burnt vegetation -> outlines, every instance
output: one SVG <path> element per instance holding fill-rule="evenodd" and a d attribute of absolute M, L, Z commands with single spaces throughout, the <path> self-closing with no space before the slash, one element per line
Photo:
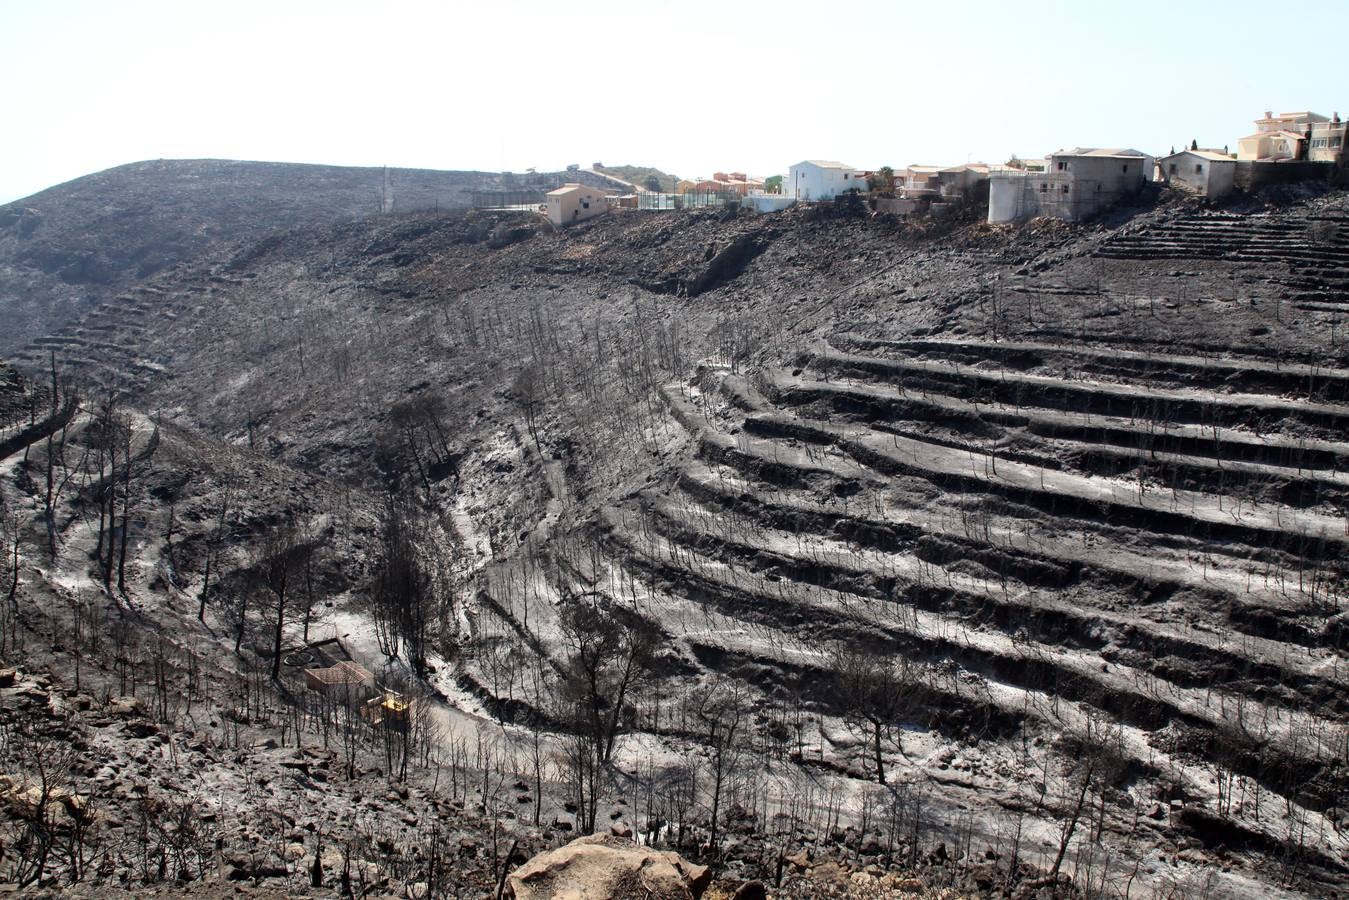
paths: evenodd
<path fill-rule="evenodd" d="M 950 224 L 932 231 L 865 215 L 616 214 L 557 233 L 526 217 L 430 211 L 292 231 L 153 275 L 33 343 L 0 377 L 0 660 L 0 878 L 26 887 L 270 879 L 290 890 L 491 895 L 523 856 L 583 832 L 610 830 L 713 863 L 725 879 L 757 878 L 792 896 L 820 895 L 827 873 L 881 890 L 901 878 L 976 892 L 1100 897 L 1343 891 L 1349 882 L 1346 656 L 1349 633 L 1349 361 L 1344 344 L 1349 201 L 1334 192 L 1219 212 L 1171 197 L 1108 226 Z"/>

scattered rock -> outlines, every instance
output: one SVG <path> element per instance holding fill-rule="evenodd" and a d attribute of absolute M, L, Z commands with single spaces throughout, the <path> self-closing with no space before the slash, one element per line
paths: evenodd
<path fill-rule="evenodd" d="M 108 702 L 107 709 L 108 715 L 123 717 L 144 716 L 144 705 L 138 698 L 127 696 L 112 697 Z"/>
<path fill-rule="evenodd" d="M 756 880 L 743 883 L 736 891 L 733 896 L 732 900 L 767 900 L 768 896 L 766 888 L 762 882 Z"/>
<path fill-rule="evenodd" d="M 673 852 L 640 847 L 630 841 L 607 835 L 598 835 L 579 838 L 562 847 L 535 856 L 507 878 L 507 895 L 518 900 L 543 900 L 563 896 L 571 900 L 605 900 L 609 898 L 638 896 L 652 900 L 689 900 L 700 897 L 711 880 L 710 868 L 692 864 Z"/>

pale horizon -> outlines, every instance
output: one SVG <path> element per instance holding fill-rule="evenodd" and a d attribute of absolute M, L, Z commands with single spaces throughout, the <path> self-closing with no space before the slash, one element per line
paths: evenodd
<path fill-rule="evenodd" d="M 1189 144 L 1232 148 L 1264 111 L 1348 112 L 1341 69 L 1334 54 L 1306 54 L 1294 68 L 1250 65 L 1269 50 L 1265 32 L 1248 25 L 1270 16 L 1268 5 L 1247 2 L 1169 11 L 1163 18 L 1067 3 L 964 4 L 954 25 L 913 4 L 863 3 L 841 12 L 801 3 L 590 3 L 566 7 L 508 0 L 493 5 L 404 3 L 377 12 L 359 4 L 235 4 L 225 7 L 147 2 L 0 5 L 0 32 L 8 36 L 0 74 L 10 86 L 8 139 L 0 150 L 0 204 L 94 172 L 143 160 L 203 158 L 442 170 L 557 171 L 571 164 L 648 165 L 685 178 L 732 170 L 770 177 L 803 158 L 838 159 L 862 169 L 1034 158 L 1066 146 L 1131 147 L 1156 155 Z M 1311 36 L 1346 33 L 1349 5 L 1315 1 L 1298 7 L 1296 21 Z"/>

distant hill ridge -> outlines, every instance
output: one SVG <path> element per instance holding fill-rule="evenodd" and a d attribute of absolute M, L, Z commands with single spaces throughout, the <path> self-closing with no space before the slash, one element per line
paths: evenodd
<path fill-rule="evenodd" d="M 0 331 L 0 354 L 7 354 L 41 333 L 53 330 L 80 312 L 150 275 L 223 246 L 258 237 L 277 230 L 358 219 L 382 213 L 467 207 L 472 190 L 526 188 L 534 177 L 555 180 L 554 176 L 202 159 L 140 161 L 84 176 L 0 207 L 0 316 L 8 325 Z"/>

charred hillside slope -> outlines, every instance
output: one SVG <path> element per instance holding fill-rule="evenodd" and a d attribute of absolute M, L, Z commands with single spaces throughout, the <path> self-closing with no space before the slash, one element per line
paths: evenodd
<path fill-rule="evenodd" d="M 86 678 L 114 698 L 141 664 L 154 666 L 155 733 L 231 785 L 247 765 L 297 772 L 229 800 L 220 817 L 143 844 L 226 845 L 224 871 L 303 887 L 312 857 L 329 887 L 346 858 L 400 884 L 443 878 L 427 817 L 468 830 L 464 887 L 485 893 L 520 846 L 556 846 L 571 829 L 626 829 L 715 863 L 726 879 L 763 878 L 810 897 L 827 871 L 879 892 L 902 875 L 965 891 L 1327 896 L 1349 886 L 1346 599 L 1349 592 L 1349 377 L 1340 258 L 1349 250 L 1349 196 L 1331 194 L 1215 212 L 1173 197 L 1097 225 L 915 226 L 823 208 L 756 217 L 723 213 L 613 214 L 558 233 L 525 216 L 420 213 L 301 228 L 152 275 L 28 346 L 18 358 L 40 385 L 52 354 L 84 393 L 78 417 L 2 464 L 22 577 L 0 635 L 55 673 L 80 658 Z M 298 667 L 308 629 L 342 637 L 357 659 L 421 699 L 428 718 L 401 737 L 308 706 Z M 96 696 L 75 719 L 81 734 L 156 791 L 169 763 L 116 737 L 146 729 Z M 418 602 L 391 609 L 388 559 L 416 559 Z M 358 825 L 343 819 L 342 804 L 388 782 L 394 787 Z M 304 601 L 277 601 L 277 557 L 296 561 Z M 163 699 L 175 683 L 212 713 L 206 728 Z M 117 625 L 130 653 L 91 645 L 90 617 Z M 132 801 L 105 771 L 79 781 L 111 806 Z M 105 877 L 128 885 L 170 876 L 112 861 Z M 108 484 L 123 526 L 103 535 Z M 298 739 L 320 757 L 272 752 Z M 259 823 L 236 832 L 219 824 L 229 814 Z M 107 547 L 130 545 L 125 573 Z M 6 404 L 17 432 L 23 396 Z"/>
<path fill-rule="evenodd" d="M 393 169 L 385 169 L 221 160 L 162 160 L 133 163 L 85 176 L 0 207 L 0 313 L 7 325 L 0 332 L 0 353 L 11 353 L 28 340 L 55 329 L 105 299 L 156 273 L 236 242 L 256 239 L 273 231 L 366 218 L 389 211 L 467 208 L 472 190 L 522 186 L 527 176 L 506 176 L 496 173 Z"/>

